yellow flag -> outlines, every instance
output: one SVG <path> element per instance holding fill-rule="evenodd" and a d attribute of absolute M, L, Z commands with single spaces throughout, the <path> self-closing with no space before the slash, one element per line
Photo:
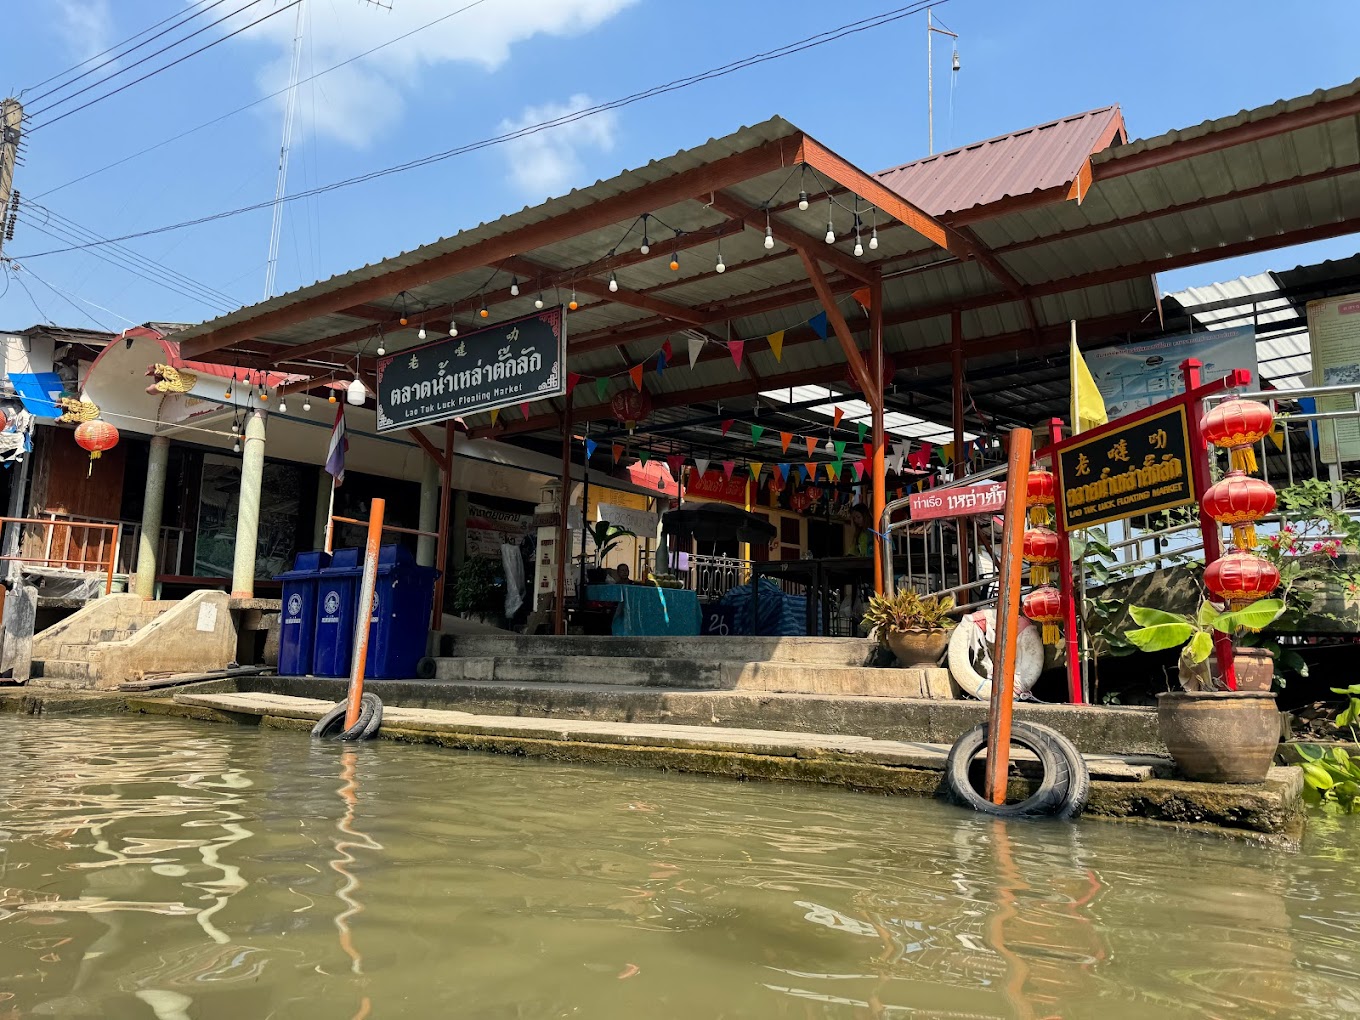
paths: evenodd
<path fill-rule="evenodd" d="M 494 427 L 497 423 L 499 416 L 500 410 L 497 408 L 491 410 L 490 415 L 491 425 Z"/>
<path fill-rule="evenodd" d="M 1080 352 L 1076 338 L 1076 322 L 1072 319 L 1071 328 L 1070 357 L 1071 420 L 1073 433 L 1077 434 L 1108 422 L 1105 404 L 1093 377 Z"/>
<path fill-rule="evenodd" d="M 783 329 L 774 333 L 769 334 L 767 338 L 770 348 L 775 357 L 777 362 L 782 362 L 782 350 L 785 332 Z"/>

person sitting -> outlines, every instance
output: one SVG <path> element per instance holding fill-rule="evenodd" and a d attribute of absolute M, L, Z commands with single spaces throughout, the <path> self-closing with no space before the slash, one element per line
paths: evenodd
<path fill-rule="evenodd" d="M 622 585 L 628 585 L 632 583 L 630 576 L 630 567 L 625 563 L 617 565 L 614 569 L 615 579 L 615 583 Z"/>
<path fill-rule="evenodd" d="M 849 555 L 858 556 L 869 556 L 874 553 L 873 534 L 870 528 L 871 511 L 864 503 L 854 505 L 850 513 L 850 519 L 853 531 Z"/>

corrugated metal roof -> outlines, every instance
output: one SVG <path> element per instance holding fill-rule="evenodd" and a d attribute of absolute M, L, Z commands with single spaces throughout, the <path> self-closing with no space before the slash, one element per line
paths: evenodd
<path fill-rule="evenodd" d="M 877 173 L 877 179 L 930 214 L 937 216 L 985 205 L 1007 198 L 1070 184 L 1100 145 L 1107 144 L 1113 130 L 1123 132 L 1122 114 L 1117 104 L 1061 118 L 1019 131 L 978 142 Z"/>

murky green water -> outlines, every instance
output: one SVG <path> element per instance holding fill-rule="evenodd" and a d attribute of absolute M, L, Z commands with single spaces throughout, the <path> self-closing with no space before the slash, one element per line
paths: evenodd
<path fill-rule="evenodd" d="M 1095 822 L 1074 826 L 991 823 L 929 801 L 551 764 L 380 743 L 353 749 L 311 744 L 304 736 L 203 723 L 0 718 L 0 1016 L 143 1018 L 558 1017 L 609 1018 L 1038 1017 L 1360 1017 L 1360 826 L 1315 828 L 1301 854 Z"/>

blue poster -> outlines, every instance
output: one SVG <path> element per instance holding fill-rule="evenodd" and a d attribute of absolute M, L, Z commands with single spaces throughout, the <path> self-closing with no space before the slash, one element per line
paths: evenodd
<path fill-rule="evenodd" d="M 1206 382 L 1220 378 L 1233 369 L 1244 368 L 1252 373 L 1253 385 L 1258 385 L 1255 330 L 1253 326 L 1243 326 L 1164 337 L 1154 340 L 1085 352 L 1084 357 L 1104 400 L 1108 419 L 1127 415 L 1183 392 L 1180 364 L 1188 358 L 1198 358 L 1203 364 L 1202 379 Z"/>

